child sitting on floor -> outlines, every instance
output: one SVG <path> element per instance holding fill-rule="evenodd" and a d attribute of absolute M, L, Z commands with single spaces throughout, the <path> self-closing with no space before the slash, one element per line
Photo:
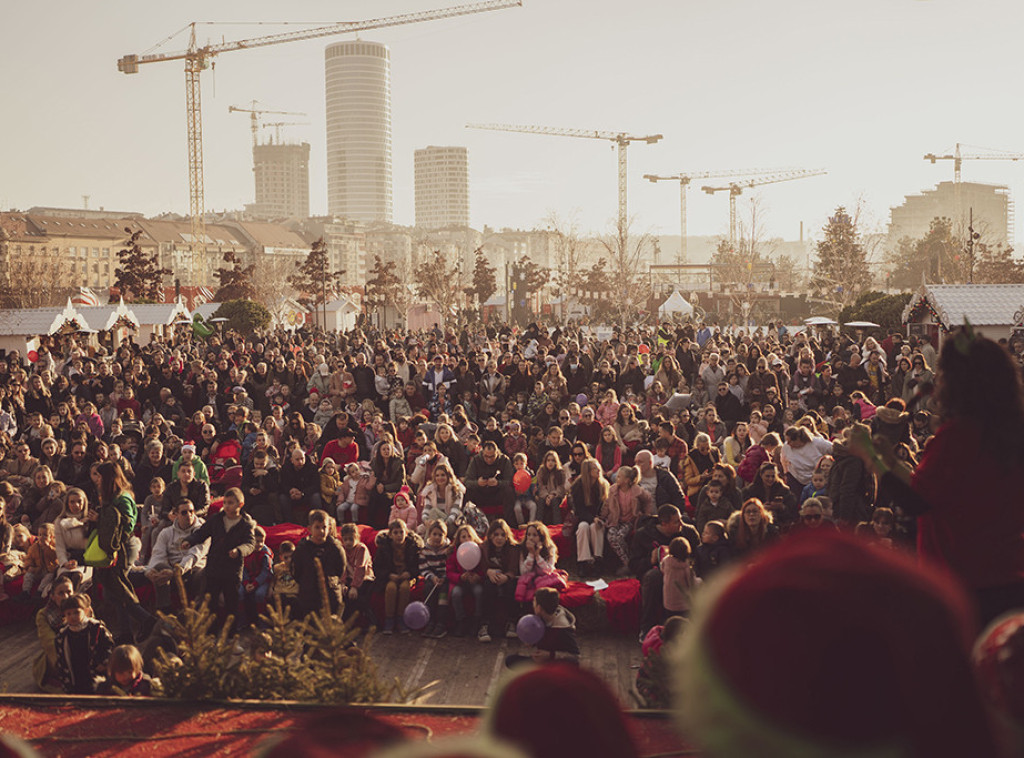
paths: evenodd
<path fill-rule="evenodd" d="M 108 665 L 108 677 L 97 687 L 97 694 L 114 696 L 145 697 L 152 696 L 153 682 L 152 678 L 143 671 L 143 658 L 138 649 L 133 645 L 119 645 L 113 649 Z"/>
<path fill-rule="evenodd" d="M 529 655 L 515 654 L 506 657 L 506 667 L 511 667 L 527 662 L 543 663 L 557 660 L 561 661 L 578 662 L 580 650 L 576 635 L 575 616 L 561 605 L 558 591 L 553 588 L 539 588 L 533 598 L 533 612 L 544 622 L 545 628 L 544 634 Z"/>
<path fill-rule="evenodd" d="M 57 653 L 56 668 L 66 694 L 94 694 L 107 670 L 107 664 L 114 646 L 113 638 L 106 626 L 100 621 L 92 617 L 92 605 L 87 595 L 76 594 L 64 600 L 61 606 L 64 621 L 64 625 L 57 634 L 54 645 Z"/>

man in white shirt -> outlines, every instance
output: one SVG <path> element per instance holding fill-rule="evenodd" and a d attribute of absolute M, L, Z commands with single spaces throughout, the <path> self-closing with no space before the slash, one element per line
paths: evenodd
<path fill-rule="evenodd" d="M 183 499 L 174 511 L 171 526 L 161 531 L 153 548 L 151 557 L 146 569 L 146 576 L 155 586 L 156 608 L 161 609 L 170 605 L 172 584 L 175 566 L 180 568 L 187 588 L 197 587 L 205 564 L 209 542 L 205 541 L 186 550 L 182 549 L 183 540 L 188 537 L 203 524 L 203 520 L 197 517 L 194 504 L 189 499 Z"/>

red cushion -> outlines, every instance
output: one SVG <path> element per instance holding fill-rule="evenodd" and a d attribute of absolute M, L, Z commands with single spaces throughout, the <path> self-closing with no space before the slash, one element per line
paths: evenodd
<path fill-rule="evenodd" d="M 639 580 L 634 578 L 615 580 L 605 589 L 601 593 L 601 597 L 605 602 L 609 623 L 614 630 L 621 632 L 634 632 L 639 629 L 641 601 L 641 584 Z"/>
<path fill-rule="evenodd" d="M 560 593 L 561 604 L 567 608 L 576 608 L 585 605 L 591 601 L 595 594 L 595 589 L 584 582 L 574 581 L 569 583 L 567 588 Z"/>

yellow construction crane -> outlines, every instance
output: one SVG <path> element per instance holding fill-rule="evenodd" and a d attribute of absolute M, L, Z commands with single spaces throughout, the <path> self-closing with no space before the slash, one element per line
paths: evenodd
<path fill-rule="evenodd" d="M 467 124 L 467 128 L 482 129 L 513 132 L 608 140 L 614 143 L 618 152 L 618 234 L 623 235 L 627 226 L 628 219 L 627 210 L 627 147 L 630 142 L 644 142 L 648 144 L 658 143 L 664 136 L 660 134 L 641 136 L 628 135 L 622 132 L 600 131 L 589 130 L 501 124 Z"/>
<path fill-rule="evenodd" d="M 721 191 L 728 191 L 730 203 L 730 227 L 729 240 L 732 245 L 736 243 L 736 231 L 737 223 L 736 198 L 746 189 L 770 184 L 823 175 L 828 171 L 820 170 L 793 170 L 783 171 L 754 179 L 737 182 L 732 182 L 727 185 L 715 187 L 711 186 L 702 186 L 702 190 L 709 195 Z"/>
<path fill-rule="evenodd" d="M 775 173 L 779 170 L 759 169 L 742 169 L 740 170 L 705 171 L 682 172 L 674 175 L 663 175 L 645 174 L 644 178 L 653 183 L 661 181 L 678 181 L 680 186 L 680 218 L 681 240 L 679 257 L 677 261 L 678 266 L 688 264 L 687 243 L 687 189 L 693 179 L 739 177 Z"/>
<path fill-rule="evenodd" d="M 201 72 L 210 66 L 214 58 L 222 53 L 325 37 L 352 32 L 442 19 L 513 7 L 522 6 L 522 0 L 486 0 L 480 2 L 427 11 L 410 13 L 381 18 L 310 27 L 300 30 L 238 40 L 216 43 L 198 44 L 196 36 L 198 23 L 189 23 L 189 44 L 186 50 L 172 53 L 140 54 L 125 55 L 117 61 L 118 70 L 126 74 L 135 74 L 143 64 L 177 61 L 184 61 L 186 81 L 186 101 L 191 227 L 191 284 L 195 285 L 207 283 L 197 280 L 197 268 L 206 279 L 203 168 L 203 157 L 200 76 Z"/>
<path fill-rule="evenodd" d="M 253 108 L 245 108 L 234 106 L 228 108 L 229 113 L 236 112 L 244 112 L 250 114 L 250 123 L 253 149 L 257 146 L 258 142 L 259 125 L 259 115 L 281 115 L 304 116 L 309 115 L 304 112 L 293 112 L 256 109 L 257 101 L 253 100 L 251 104 Z M 279 126 L 285 124 L 278 124 Z"/>
<path fill-rule="evenodd" d="M 952 160 L 954 168 L 954 183 L 960 184 L 962 163 L 965 160 L 992 160 L 1015 161 L 1024 160 L 1024 154 L 967 145 L 956 143 L 952 153 L 939 154 L 931 153 L 924 155 L 924 159 L 929 161 L 933 164 L 940 160 Z M 986 152 L 962 153 L 961 147 L 969 148 Z"/>

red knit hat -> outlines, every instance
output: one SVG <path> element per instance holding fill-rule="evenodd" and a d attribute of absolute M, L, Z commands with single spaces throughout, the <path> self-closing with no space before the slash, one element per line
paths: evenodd
<path fill-rule="evenodd" d="M 489 733 L 517 745 L 533 758 L 567 758 L 571 756 L 638 758 L 638 753 L 618 701 L 605 682 L 593 673 L 571 664 L 553 663 L 530 669 L 509 681 L 499 693 L 488 714 Z"/>
<path fill-rule="evenodd" d="M 727 577 L 704 599 L 712 602 L 698 611 L 679 656 L 680 711 L 685 728 L 714 756 L 921 756 L 992 755 L 992 738 L 974 681 L 968 655 L 973 638 L 971 606 L 961 588 L 948 576 L 920 566 L 909 558 L 840 534 L 804 534 L 788 539 L 764 553 L 750 568 Z"/>

